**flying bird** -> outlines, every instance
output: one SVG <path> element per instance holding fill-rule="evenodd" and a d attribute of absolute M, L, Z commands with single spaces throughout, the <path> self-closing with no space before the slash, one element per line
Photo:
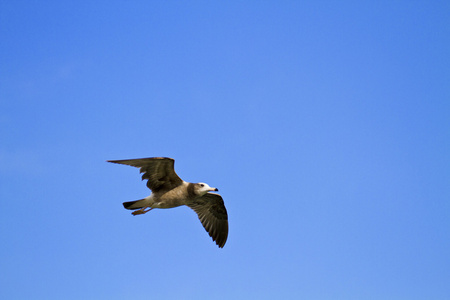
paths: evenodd
<path fill-rule="evenodd" d="M 210 192 L 219 190 L 204 183 L 191 183 L 183 181 L 174 171 L 174 159 L 165 157 L 154 157 L 150 158 L 119 160 L 108 160 L 108 162 L 127 165 L 140 168 L 140 173 L 143 173 L 142 180 L 147 179 L 147 186 L 152 192 L 149 196 L 136 201 L 124 202 L 123 205 L 125 209 L 134 210 L 131 214 L 136 215 L 144 214 L 155 208 L 171 208 L 186 205 L 195 211 L 203 226 L 213 240 L 222 249 L 227 241 L 228 231 L 228 219 L 227 212 L 222 198 L 219 194 Z"/>

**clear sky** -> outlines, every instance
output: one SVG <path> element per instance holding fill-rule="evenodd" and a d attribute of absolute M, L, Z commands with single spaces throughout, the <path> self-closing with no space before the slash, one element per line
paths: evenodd
<path fill-rule="evenodd" d="M 414 299 L 450 299 L 450 1 L 10 1 L 0 0 L 0 299 Z M 133 217 L 121 204 L 150 195 L 136 168 L 106 163 L 109 159 L 141 158 L 156 156 L 174 157 L 176 173 L 186 181 L 205 182 L 219 189 L 228 210 L 230 229 L 227 245 L 220 250 L 204 230 L 195 213 L 187 207 L 152 211 L 146 215 Z"/>

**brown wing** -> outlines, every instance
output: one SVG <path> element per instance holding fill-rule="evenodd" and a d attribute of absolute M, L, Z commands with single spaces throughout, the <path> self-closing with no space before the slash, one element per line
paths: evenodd
<path fill-rule="evenodd" d="M 197 198 L 188 204 L 187 205 L 194 210 L 197 214 L 202 224 L 205 229 L 220 248 L 223 248 L 227 240 L 228 232 L 228 220 L 227 211 L 224 204 L 222 197 L 220 195 L 213 193 L 208 193 L 203 196 L 198 198 Z"/>
<path fill-rule="evenodd" d="M 156 157 L 154 158 L 131 159 L 127 160 L 109 160 L 108 162 L 116 163 L 121 164 L 128 165 L 140 168 L 140 173 L 144 173 L 142 176 L 142 180 L 147 179 L 147 187 L 153 191 L 153 192 L 166 191 L 170 190 L 182 184 L 183 180 L 175 173 L 174 168 L 174 159 L 162 157 Z"/>

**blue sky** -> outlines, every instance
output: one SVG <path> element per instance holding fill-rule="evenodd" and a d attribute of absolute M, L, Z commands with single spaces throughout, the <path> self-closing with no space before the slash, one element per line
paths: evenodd
<path fill-rule="evenodd" d="M 450 246 L 450 3 L 446 1 L 0 1 L 0 239 L 0 299 L 450 299 Z M 220 250 L 211 240 L 192 211 L 186 207 L 155 211 L 134 218 L 120 203 L 145 197 L 150 193 L 135 168 L 105 163 L 109 159 L 163 156 L 175 158 L 175 170 L 185 181 L 202 181 L 219 188 L 228 210 L 230 231 L 226 246 Z"/>

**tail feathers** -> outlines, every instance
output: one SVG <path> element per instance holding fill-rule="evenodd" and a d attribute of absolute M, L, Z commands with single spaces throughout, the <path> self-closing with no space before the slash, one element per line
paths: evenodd
<path fill-rule="evenodd" d="M 131 210 L 138 209 L 148 206 L 146 204 L 146 199 L 140 199 L 140 200 L 125 202 L 123 204 L 124 208 L 127 209 Z"/>

